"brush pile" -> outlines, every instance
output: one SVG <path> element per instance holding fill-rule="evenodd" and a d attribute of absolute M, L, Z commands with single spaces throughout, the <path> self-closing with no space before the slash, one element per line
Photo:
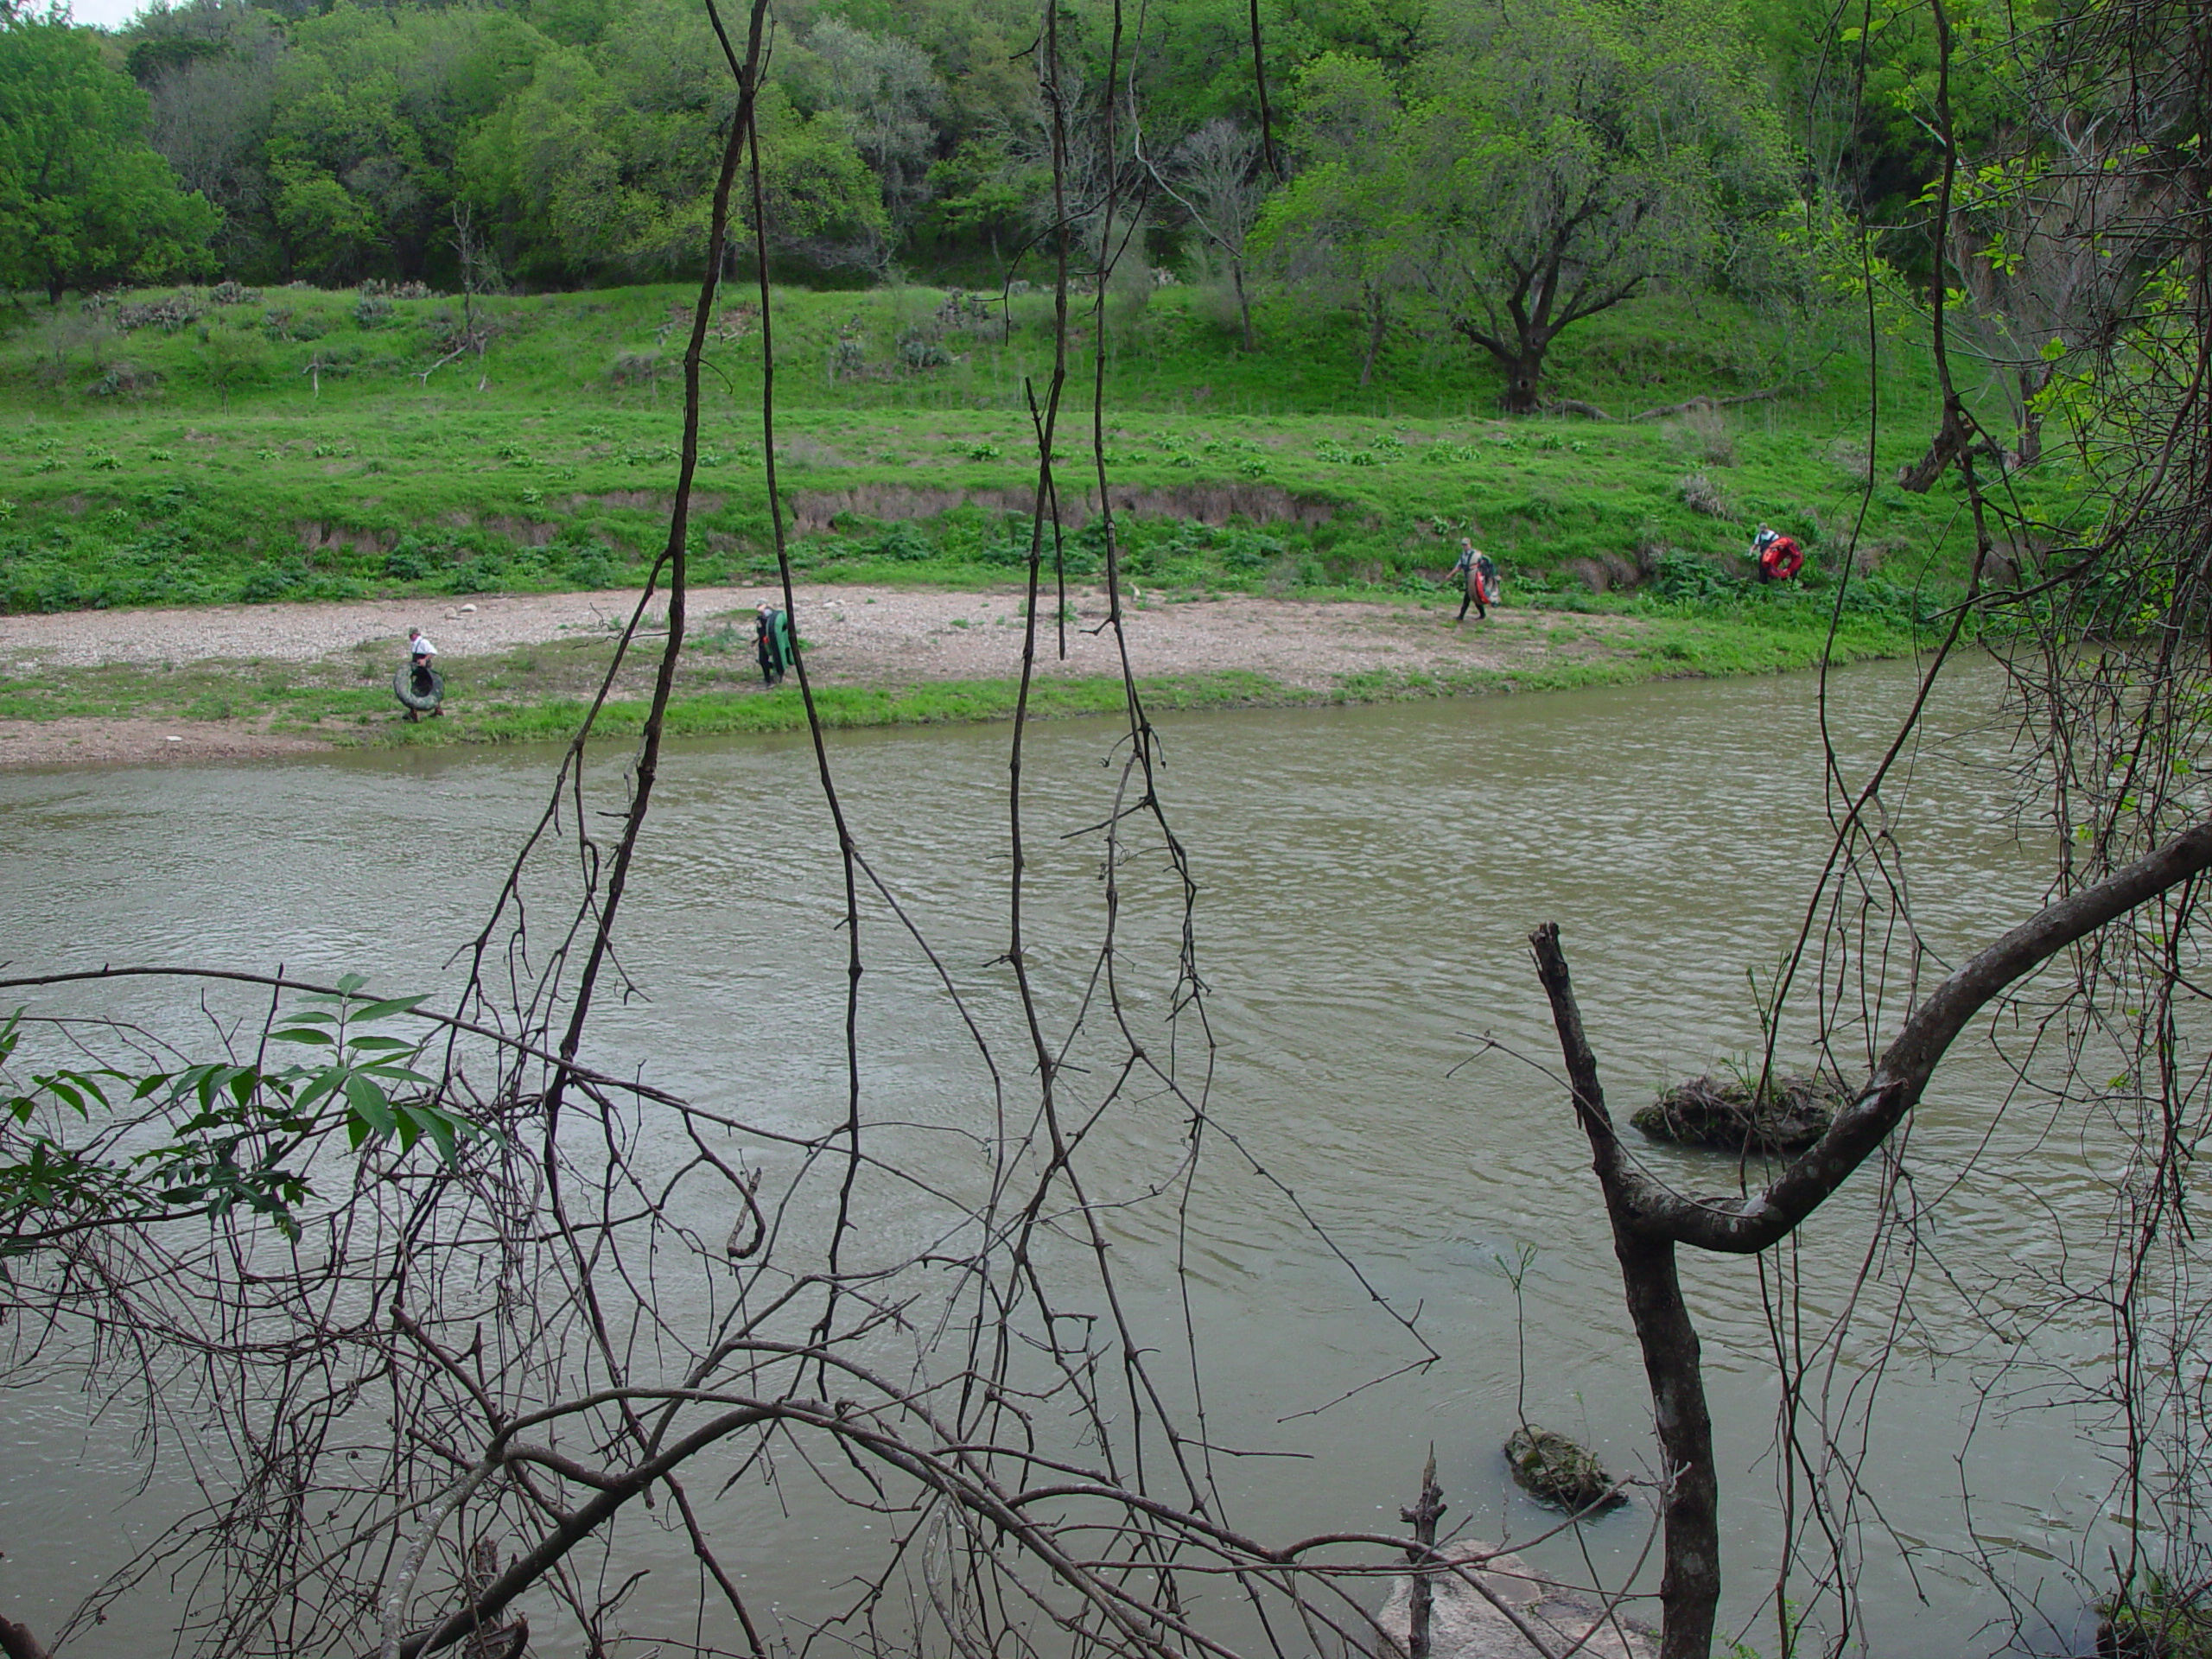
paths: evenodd
<path fill-rule="evenodd" d="M 1707 1075 L 1675 1086 L 1630 1117 L 1633 1126 L 1654 1139 L 1723 1150 L 1793 1153 L 1812 1145 L 1828 1129 L 1834 1113 L 1850 1097 L 1841 1087 L 1827 1080 L 1793 1076 L 1773 1080 L 1755 1101 L 1752 1086 L 1738 1080 L 1721 1080 Z"/>
<path fill-rule="evenodd" d="M 1535 1498 L 1573 1514 L 1596 1507 L 1611 1509 L 1625 1501 L 1595 1454 L 1564 1434 L 1525 1424 L 1516 1429 L 1503 1448 L 1516 1483 Z"/>

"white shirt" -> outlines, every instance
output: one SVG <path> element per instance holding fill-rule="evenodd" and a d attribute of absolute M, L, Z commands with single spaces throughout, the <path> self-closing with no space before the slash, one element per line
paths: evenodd
<path fill-rule="evenodd" d="M 426 635 L 416 635 L 410 643 L 410 656 L 427 658 L 434 658 L 437 653 L 435 648 Z"/>

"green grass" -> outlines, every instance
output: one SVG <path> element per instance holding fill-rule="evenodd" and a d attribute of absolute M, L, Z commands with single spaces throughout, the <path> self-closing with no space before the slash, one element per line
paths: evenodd
<path fill-rule="evenodd" d="M 0 322 L 0 610 L 554 589 L 624 584 L 664 543 L 681 402 L 672 377 L 690 295 L 674 286 L 487 301 L 498 333 L 487 353 L 432 369 L 454 301 L 393 301 L 388 315 L 356 315 L 356 296 L 284 288 L 232 305 L 191 289 L 197 315 L 174 329 L 18 302 Z M 1116 308 L 1105 442 L 1112 480 L 1141 498 L 1121 522 L 1129 580 L 1160 595 L 1226 590 L 1362 596 L 1428 591 L 1469 524 L 1522 596 L 1580 593 L 1591 567 L 1650 562 L 1660 547 L 1711 560 L 1738 556 L 1758 520 L 1792 530 L 1832 569 L 1861 501 L 1853 448 L 1863 438 L 1866 365 L 1847 350 L 1818 360 L 1802 340 L 1719 302 L 1640 302 L 1568 334 L 1555 353 L 1554 390 L 1620 412 L 1796 377 L 1794 394 L 1712 418 L 1641 423 L 1497 419 L 1495 376 L 1465 349 L 1404 334 L 1363 391 L 1350 321 L 1282 302 L 1263 308 L 1263 350 L 1243 354 L 1198 293 L 1173 289 Z M 1006 582 L 1027 552 L 1020 509 L 1034 480 L 1025 393 L 1048 365 L 1046 296 L 1015 299 L 1010 327 L 938 328 L 937 290 L 779 294 L 776 324 L 782 496 L 803 577 L 974 587 Z M 753 582 L 773 569 L 757 410 L 761 335 L 734 296 L 711 357 L 691 547 L 696 580 Z M 1950 485 L 1921 498 L 1878 484 L 1867 502 L 1862 557 L 1906 582 L 1955 586 L 1966 546 Z M 1924 365 L 1902 353 L 1878 365 L 1889 430 L 1873 463 L 1878 479 L 1918 452 L 1933 416 Z M 1060 442 L 1064 501 L 1089 482 L 1087 372 L 1074 375 Z M 899 340 L 937 331 L 953 361 L 920 372 L 901 366 Z M 1726 516 L 1693 512 L 1681 486 L 1695 472 L 1719 485 Z M 1063 552 L 1074 578 L 1096 572 L 1096 536 L 1071 534 Z"/>

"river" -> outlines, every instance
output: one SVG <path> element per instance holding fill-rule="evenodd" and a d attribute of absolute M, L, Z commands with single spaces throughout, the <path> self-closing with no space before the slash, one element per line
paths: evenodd
<path fill-rule="evenodd" d="M 1163 788 L 1198 882 L 1198 947 L 1219 1052 L 1210 1107 L 1400 1311 L 1414 1311 L 1440 1361 L 1342 1397 L 1420 1355 L 1272 1185 L 1216 1153 L 1196 1193 L 1191 1286 L 1218 1440 L 1299 1451 L 1300 1463 L 1238 1465 L 1243 1529 L 1275 1535 L 1382 1523 L 1409 1500 L 1432 1443 L 1453 1522 L 1485 1538 L 1529 1536 L 1548 1520 L 1510 1484 L 1499 1450 L 1522 1393 L 1530 1417 L 1586 1435 L 1617 1470 L 1649 1468 L 1649 1406 L 1582 1141 L 1556 1084 L 1557 1048 L 1523 942 L 1533 924 L 1558 920 L 1617 1114 L 1669 1081 L 1743 1059 L 1761 1040 L 1746 975 L 1768 976 L 1796 934 L 1827 834 L 1813 678 L 1797 677 L 1392 705 L 1173 716 Z M 0 776 L 0 931 L 13 971 L 111 963 L 247 964 L 316 977 L 372 969 L 380 989 L 428 988 L 483 915 L 553 763 L 545 751 L 355 753 L 243 766 Z M 1995 1348 L 1963 1315 L 1961 1294 L 2056 1249 L 2054 1216 L 2089 1224 L 2103 1188 L 2083 1144 L 1999 1107 L 2005 1073 L 1980 1037 L 1948 1064 L 1913 1131 L 1910 1160 L 1923 1192 L 1951 1182 L 1908 1320 L 1875 1294 L 1843 1344 L 1838 1395 L 1883 1368 L 1861 1469 L 1866 1643 L 1875 1654 L 1985 1652 L 2002 1644 L 1985 1567 L 2028 1587 L 2088 1546 L 2107 1472 L 2072 1417 L 2011 1380 L 1992 1393 Z M 607 1013 L 590 1057 L 764 1122 L 818 1129 L 840 1109 L 844 957 L 833 848 L 803 741 L 678 744 L 665 767 L 622 945 L 642 996 Z M 837 734 L 833 751 L 861 842 L 982 1006 L 1003 995 L 1005 728 Z M 47 1384 L 0 1399 L 0 1610 L 45 1630 L 184 1499 L 179 1477 Z M 2043 882 L 2033 833 L 2018 831 L 1986 670 L 1941 700 L 1891 798 L 1923 931 L 1938 957 L 2033 907 Z M 1725 1627 L 1772 1651 L 1761 1616 L 1778 1527 L 1773 1357 L 1753 1263 L 1689 1262 L 1719 1437 L 1727 1594 Z M 1096 901 L 1096 842 L 1062 837 L 1098 819 L 1112 782 L 1110 722 L 1037 727 L 1031 736 L 1039 982 L 1063 1000 L 1083 975 Z M 970 1110 L 963 1042 L 923 967 L 872 912 L 866 1057 L 873 1112 L 906 1117 Z M 1913 689 L 1904 664 L 1840 674 L 1831 709 L 1839 751 L 1857 766 L 1878 751 Z M 1834 1306 L 1866 1248 L 1863 1179 L 1802 1236 L 1808 1307 Z M 802 1611 L 835 1579 L 765 1522 L 737 1566 L 761 1594 Z M 136 1654 L 167 1633 L 160 1592 L 143 1590 L 67 1651 Z M 1115 1223 L 1124 1268 L 1150 1293 L 1169 1284 L 1172 1221 L 1139 1208 Z M 1585 1529 L 1599 1573 L 1625 1572 L 1646 1535 L 1643 1504 Z M 1140 1020 L 1163 1014 L 1170 983 L 1140 918 L 1129 997 Z M 1104 1136 L 1093 1157 L 1172 1155 L 1177 1124 L 1166 1113 Z M 99 1005 L 175 1027 L 175 990 L 105 987 Z M 2045 1332 L 2038 1357 L 2063 1368 L 2094 1353 L 2094 1332 Z M 2048 1609 L 2071 1635 L 2081 1595 L 2050 1576 Z M 1658 1167 L 1710 1184 L 1712 1160 L 1656 1150 Z M 1128 878 L 1155 923 L 1166 883 L 1150 865 Z M 1533 1245 L 1520 1319 L 1503 1260 Z M 1805 1018 L 1785 1024 L 1784 1062 L 1807 1058 Z M 1560 1540 L 1539 1559 L 1573 1569 L 1579 1546 Z"/>

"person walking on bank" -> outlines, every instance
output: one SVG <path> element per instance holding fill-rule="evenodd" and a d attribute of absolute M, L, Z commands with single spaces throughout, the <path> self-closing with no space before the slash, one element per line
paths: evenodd
<path fill-rule="evenodd" d="M 755 632 L 756 657 L 763 676 L 764 689 L 771 689 L 779 683 L 785 670 L 785 664 L 779 645 L 778 632 L 775 625 L 779 612 L 770 603 L 764 601 L 758 607 Z"/>
<path fill-rule="evenodd" d="M 1795 576 L 1803 563 L 1803 553 L 1797 541 L 1762 523 L 1752 543 L 1752 554 L 1757 564 L 1757 581 L 1761 583 L 1787 581 Z"/>
<path fill-rule="evenodd" d="M 395 684 L 410 723 L 426 715 L 434 718 L 442 716 L 442 680 L 433 665 L 437 653 L 435 645 L 419 628 L 410 627 L 408 639 L 409 661 Z"/>
<path fill-rule="evenodd" d="M 798 648 L 789 614 L 767 601 L 759 606 L 755 637 L 757 658 L 763 673 L 764 689 L 777 686 L 796 662 Z"/>
<path fill-rule="evenodd" d="M 1487 554 L 1474 547 L 1470 538 L 1463 538 L 1461 550 L 1452 571 L 1453 579 L 1463 586 L 1463 601 L 1454 624 L 1463 623 L 1470 604 L 1476 609 L 1478 620 L 1486 620 L 1488 605 L 1497 601 L 1498 575 L 1496 565 Z"/>

